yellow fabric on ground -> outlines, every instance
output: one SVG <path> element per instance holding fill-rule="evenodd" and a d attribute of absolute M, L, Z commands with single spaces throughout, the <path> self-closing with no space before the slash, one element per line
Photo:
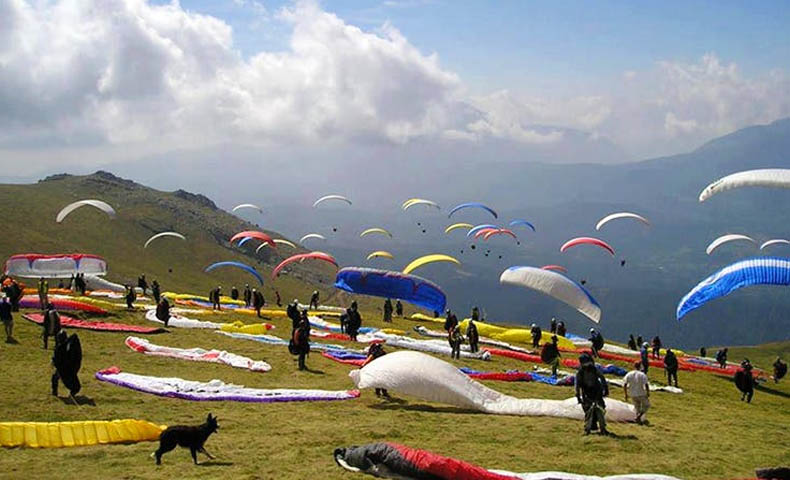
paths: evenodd
<path fill-rule="evenodd" d="M 0 446 L 8 447 L 55 448 L 117 443 L 131 443 L 145 441 L 156 441 L 166 426 L 157 425 L 143 420 L 123 419 L 124 420 L 59 422 L 48 423 L 44 422 L 0 422 Z"/>

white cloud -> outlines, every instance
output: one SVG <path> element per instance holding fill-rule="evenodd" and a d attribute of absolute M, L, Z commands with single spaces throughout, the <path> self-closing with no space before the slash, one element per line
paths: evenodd
<path fill-rule="evenodd" d="M 364 31 L 311 2 L 298 2 L 273 14 L 257 0 L 233 0 L 266 18 L 264 25 L 285 25 L 290 32 L 288 47 L 280 51 L 264 51 L 245 57 L 235 47 L 232 28 L 221 19 L 184 10 L 179 4 L 153 5 L 144 0 L 62 0 L 55 2 L 0 0 L 0 162 L 4 152 L 30 152 L 30 158 L 44 158 L 44 148 L 87 159 L 92 148 L 100 158 L 133 158 L 135 152 L 146 153 L 229 143 L 286 147 L 295 144 L 348 146 L 379 142 L 399 145 L 419 138 L 455 142 L 478 142 L 493 138 L 546 147 L 564 142 L 567 127 L 589 132 L 589 140 L 610 139 L 628 148 L 637 158 L 689 149 L 711 138 L 754 123 L 766 123 L 790 114 L 790 78 L 781 71 L 746 78 L 735 66 L 710 53 L 695 63 L 661 61 L 651 70 L 622 72 L 607 91 L 578 92 L 559 99 L 505 90 L 470 98 L 465 92 L 462 78 L 441 67 L 437 54 L 423 54 L 394 27 L 386 24 L 374 32 Z"/>

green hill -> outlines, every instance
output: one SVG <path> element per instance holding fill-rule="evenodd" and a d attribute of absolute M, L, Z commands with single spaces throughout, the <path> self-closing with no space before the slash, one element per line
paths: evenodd
<path fill-rule="evenodd" d="M 106 279 L 119 283 L 134 284 L 141 273 L 145 273 L 149 282 L 156 278 L 165 290 L 205 294 L 217 284 L 223 284 L 225 295 L 233 284 L 241 289 L 246 282 L 254 287 L 257 281 L 248 274 L 234 269 L 220 269 L 206 275 L 202 269 L 216 261 L 235 260 L 252 265 L 265 277 L 267 285 L 263 292 L 268 300 L 274 300 L 273 289 L 278 288 L 284 302 L 297 296 L 306 302 L 314 288 L 321 290 L 323 299 L 336 293 L 330 287 L 333 279 L 332 269 L 322 265 L 296 266 L 292 275 L 282 275 L 274 282 L 269 281 L 271 270 L 280 260 L 299 252 L 282 245 L 276 251 L 266 246 L 256 255 L 257 242 L 250 242 L 242 249 L 231 247 L 228 241 L 233 234 L 245 230 L 257 230 L 261 228 L 219 209 L 209 198 L 181 190 L 174 192 L 161 192 L 115 176 L 105 171 L 86 176 L 55 175 L 32 185 L 0 185 L 0 214 L 7 227 L 0 237 L 0 257 L 5 258 L 16 253 L 93 253 L 107 259 L 109 272 Z M 55 222 L 56 214 L 68 203 L 87 198 L 100 199 L 112 205 L 118 213 L 113 221 L 97 209 L 86 207 L 75 210 L 60 224 Z M 158 239 L 144 250 L 144 243 L 152 234 L 173 230 L 187 236 L 187 241 L 171 238 Z M 263 229 L 276 237 L 283 237 Z"/>
<path fill-rule="evenodd" d="M 124 346 L 124 334 L 79 331 L 85 353 L 81 370 L 83 405 L 77 406 L 49 396 L 50 351 L 41 350 L 38 326 L 16 316 L 17 345 L 0 344 L 2 421 L 56 421 L 137 418 L 168 425 L 201 423 L 209 411 L 218 416 L 221 429 L 205 445 L 218 459 L 196 467 L 183 449 L 167 454 L 159 468 L 149 456 L 156 446 L 152 443 L 56 449 L 18 449 L 2 451 L 0 478 L 168 478 L 319 479 L 364 478 L 336 467 L 331 454 L 335 447 L 387 440 L 456 457 L 488 467 L 519 471 L 556 470 L 598 475 L 644 472 L 662 473 L 688 479 L 752 478 L 755 468 L 788 463 L 786 427 L 790 422 L 790 382 L 766 383 L 758 389 L 752 404 L 744 404 L 730 379 L 707 373 L 679 373 L 684 394 L 653 393 L 648 425 L 612 424 L 613 437 L 582 436 L 582 422 L 562 419 L 487 415 L 410 398 L 392 392 L 396 401 L 382 401 L 366 390 L 359 399 L 339 402 L 256 404 L 225 402 L 192 402 L 153 396 L 98 382 L 93 377 L 96 371 L 115 364 L 126 372 L 204 381 L 220 379 L 227 383 L 262 388 L 350 389 L 349 367 L 311 353 L 308 363 L 312 370 L 300 373 L 286 348 L 230 338 L 208 331 L 171 329 L 169 333 L 147 337 L 154 343 L 168 346 L 216 348 L 267 361 L 274 369 L 269 373 L 254 373 L 225 366 L 145 356 Z M 226 244 L 231 234 L 252 226 L 214 207 L 208 199 L 184 192 L 162 193 L 102 173 L 89 176 L 52 178 L 30 186 L 0 186 L 0 203 L 6 228 L 0 239 L 0 253 L 84 251 L 103 255 L 110 263 L 110 280 L 128 282 L 144 271 L 149 279 L 158 278 L 166 290 L 203 293 L 217 282 L 243 284 L 249 278 L 232 270 L 204 275 L 202 267 L 214 261 L 234 259 L 254 263 L 254 256 Z M 319 265 L 306 264 L 275 282 L 285 301 L 293 295 L 303 298 L 316 286 L 327 286 L 332 272 Z M 564 399 L 572 396 L 572 389 L 536 383 L 485 382 L 492 388 L 522 398 Z M 776 355 L 790 355 L 790 342 L 730 350 L 732 361 L 748 355 L 758 367 L 768 368 Z M 115 206 L 119 216 L 115 221 L 89 207 L 78 210 L 59 225 L 53 221 L 59 208 L 79 198 L 100 198 Z M 531 369 L 532 365 L 496 356 L 492 361 L 463 360 L 452 363 L 482 370 Z M 172 229 L 187 235 L 188 243 L 168 238 L 144 251 L 142 244 L 152 233 Z M 363 302 L 364 324 L 380 327 L 379 300 Z M 142 311 L 130 312 L 118 309 L 109 321 L 146 325 Z M 267 274 L 284 253 L 262 250 L 260 270 Z M 253 322 L 248 315 L 228 313 L 201 316 L 208 320 Z M 273 334 L 285 339 L 290 331 L 289 321 L 275 316 Z M 416 322 L 398 318 L 389 327 L 410 331 Z M 343 304 L 346 300 L 324 290 L 328 303 Z M 653 382 L 663 381 L 662 371 L 652 368 L 649 375 Z M 622 390 L 613 387 L 611 397 L 622 400 Z"/>

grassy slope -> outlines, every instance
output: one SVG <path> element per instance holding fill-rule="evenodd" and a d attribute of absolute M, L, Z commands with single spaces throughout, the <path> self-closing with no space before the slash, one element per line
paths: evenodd
<path fill-rule="evenodd" d="M 130 372 L 207 381 L 214 378 L 254 387 L 349 389 L 348 367 L 312 354 L 308 362 L 315 372 L 295 372 L 295 360 L 282 348 L 227 338 L 211 332 L 179 330 L 149 338 L 157 344 L 186 347 L 216 347 L 270 362 L 274 371 L 262 375 L 222 366 L 146 357 L 123 346 L 124 335 L 80 331 L 85 353 L 82 372 L 83 393 L 96 403 L 75 408 L 49 396 L 50 353 L 40 349 L 37 326 L 17 318 L 18 345 L 0 344 L 1 400 L 3 420 L 56 421 L 87 419 L 139 418 L 165 424 L 199 423 L 210 410 L 220 417 L 221 430 L 206 445 L 219 461 L 194 468 L 183 449 L 166 455 L 164 466 L 157 468 L 148 457 L 155 444 L 43 450 L 19 449 L 2 452 L 0 475 L 9 478 L 81 477 L 86 478 L 215 478 L 221 475 L 236 478 L 351 478 L 334 464 L 330 455 L 335 447 L 387 440 L 432 450 L 486 466 L 520 471 L 561 470 L 600 475 L 639 471 L 664 473 L 686 478 L 714 479 L 752 476 L 755 467 L 787 463 L 786 426 L 790 420 L 788 383 L 767 386 L 756 394 L 753 405 L 742 404 L 731 380 L 704 373 L 679 374 L 685 395 L 654 394 L 649 427 L 611 425 L 618 438 L 581 437 L 581 422 L 548 418 L 526 418 L 484 415 L 407 398 L 401 403 L 381 402 L 366 390 L 361 399 L 342 402 L 274 404 L 202 403 L 160 398 L 100 383 L 91 378 L 96 370 L 115 364 Z M 244 257 L 212 242 L 205 235 L 206 225 L 195 225 L 183 212 L 171 218 L 157 210 L 161 223 L 152 230 L 176 229 L 189 236 L 191 248 L 176 244 L 167 250 L 143 251 L 141 245 L 150 233 L 139 224 L 150 221 L 146 203 L 135 203 L 135 192 L 114 196 L 91 195 L 82 178 L 38 185 L 34 188 L 0 187 L 0 206 L 10 228 L 0 239 L 0 253 L 19 252 L 34 244 L 39 251 L 79 250 L 86 244 L 108 258 L 115 279 L 134 279 L 140 270 L 159 277 L 165 288 L 202 293 L 221 277 L 225 286 L 230 272 L 207 281 L 200 269 L 212 260 Z M 102 197 L 117 205 L 120 217 L 114 224 L 86 208 L 66 220 L 81 225 L 48 225 L 67 198 Z M 572 390 L 539 384 L 490 383 L 494 389 L 521 397 L 567 399 Z M 732 360 L 746 354 L 761 367 L 768 367 L 778 352 L 790 353 L 790 342 L 762 348 L 731 349 Z M 497 358 L 493 362 L 463 361 L 455 363 L 481 369 L 529 368 L 528 364 Z M 284 296 L 305 295 L 312 287 L 288 278 L 277 284 Z M 141 312 L 116 314 L 111 321 L 145 324 Z M 366 324 L 381 325 L 369 307 L 364 312 Z M 290 330 L 286 322 L 274 318 L 280 337 Z M 397 319 L 395 326 L 409 330 L 415 323 Z M 221 319 L 251 321 L 249 316 L 224 315 Z M 168 194 L 156 193 L 165 202 L 182 202 Z M 660 381 L 662 372 L 652 369 L 650 379 Z M 175 265 L 175 275 L 169 279 L 164 272 Z M 622 399 L 622 392 L 613 390 L 613 397 Z M 230 279 L 241 284 L 245 277 Z M 132 216 L 140 221 L 123 221 Z"/>

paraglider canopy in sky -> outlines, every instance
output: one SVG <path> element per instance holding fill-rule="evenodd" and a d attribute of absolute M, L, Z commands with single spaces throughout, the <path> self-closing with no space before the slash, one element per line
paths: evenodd
<path fill-rule="evenodd" d="M 760 250 L 764 250 L 763 249 L 769 246 L 776 245 L 790 245 L 790 240 L 782 239 L 772 239 L 765 242 L 761 245 L 760 246 Z"/>
<path fill-rule="evenodd" d="M 442 209 L 437 203 L 430 200 L 418 198 L 413 198 L 403 202 L 402 207 L 403 210 L 407 210 L 412 207 L 416 205 L 425 205 L 433 207 L 438 209 Z"/>
<path fill-rule="evenodd" d="M 372 228 L 369 228 L 360 233 L 359 237 L 363 237 L 370 234 L 377 233 L 385 235 L 390 237 L 391 238 L 393 237 L 391 233 L 387 230 L 382 228 L 376 227 Z"/>
<path fill-rule="evenodd" d="M 144 248 L 146 248 L 155 240 L 159 238 L 166 237 L 173 237 L 178 238 L 182 240 L 186 240 L 186 237 L 179 233 L 171 231 L 163 232 L 154 235 L 149 238 L 144 244 Z"/>
<path fill-rule="evenodd" d="M 516 235 L 512 230 L 508 229 L 494 229 L 492 230 L 488 230 L 484 235 L 484 241 L 486 241 L 490 238 L 495 235 L 501 235 L 503 234 L 508 235 L 517 240 L 518 239 Z"/>
<path fill-rule="evenodd" d="M 232 209 L 232 212 L 236 212 L 237 210 L 244 209 L 252 209 L 256 210 L 260 213 L 262 214 L 263 212 L 262 208 L 254 204 L 248 203 L 243 203 L 245 204 L 240 204 L 236 206 Z"/>
<path fill-rule="evenodd" d="M 326 239 L 323 235 L 315 233 L 310 233 L 305 235 L 299 240 L 299 244 L 304 243 L 305 240 L 312 239 L 326 240 Z"/>
<path fill-rule="evenodd" d="M 456 223 L 451 225 L 449 225 L 445 230 L 445 234 L 449 233 L 454 230 L 462 228 L 466 228 L 469 229 L 473 227 L 474 226 L 468 223 Z"/>
<path fill-rule="evenodd" d="M 564 252 L 568 249 L 580 245 L 585 245 L 585 244 L 597 246 L 609 252 L 613 257 L 615 254 L 614 249 L 607 243 L 600 239 L 592 237 L 578 237 L 568 241 L 560 247 L 560 252 Z"/>
<path fill-rule="evenodd" d="M 699 195 L 699 202 L 703 202 L 714 195 L 721 192 L 737 188 L 746 187 L 790 188 L 790 169 L 758 169 L 738 172 L 719 179 L 707 186 Z"/>
<path fill-rule="evenodd" d="M 676 317 L 679 321 L 688 313 L 719 297 L 725 296 L 741 288 L 756 285 L 790 285 L 790 258 L 760 257 L 739 261 L 724 268 L 706 278 L 688 292 L 679 302 L 676 312 Z"/>
<path fill-rule="evenodd" d="M 381 257 L 392 259 L 394 259 L 394 257 L 391 252 L 385 251 L 374 251 L 367 256 L 367 260 L 370 260 L 374 258 Z"/>
<path fill-rule="evenodd" d="M 314 202 L 313 207 L 317 207 L 321 203 L 331 200 L 335 200 L 344 202 L 348 204 L 348 205 L 352 205 L 351 200 L 344 196 L 335 194 L 326 195 L 318 199 Z"/>
<path fill-rule="evenodd" d="M 219 268 L 224 267 L 232 267 L 240 269 L 245 271 L 249 273 L 255 277 L 259 281 L 260 285 L 264 285 L 264 281 L 261 275 L 252 267 L 243 263 L 234 261 L 225 261 L 221 262 L 217 262 L 208 266 L 203 270 L 207 273 Z"/>
<path fill-rule="evenodd" d="M 748 236 L 740 234 L 728 234 L 719 237 L 709 244 L 705 251 L 709 255 L 720 246 L 724 244 L 729 242 L 741 240 L 750 242 L 757 246 L 757 242 L 752 238 Z"/>
<path fill-rule="evenodd" d="M 451 262 L 460 265 L 460 261 L 448 255 L 440 254 L 433 254 L 429 255 L 423 256 L 414 260 L 405 267 L 402 273 L 407 274 L 422 266 L 430 263 L 441 262 Z"/>
<path fill-rule="evenodd" d="M 494 216 L 494 218 L 498 218 L 497 213 L 491 208 L 481 203 L 477 202 L 471 202 L 467 203 L 460 204 L 452 208 L 448 215 L 448 218 L 452 216 L 456 212 L 463 209 L 470 208 L 476 208 L 484 210 Z"/>
<path fill-rule="evenodd" d="M 325 252 L 314 252 L 294 255 L 287 258 L 277 265 L 272 272 L 272 279 L 276 278 L 284 267 L 295 262 L 302 262 L 305 260 L 312 259 L 319 260 L 330 263 L 336 267 L 338 267 L 337 261 L 330 255 Z"/>
<path fill-rule="evenodd" d="M 230 244 L 240 239 L 251 238 L 257 239 L 268 244 L 276 249 L 276 244 L 270 236 L 262 232 L 258 231 L 245 231 L 235 234 L 230 240 Z"/>
<path fill-rule="evenodd" d="M 500 283 L 519 286 L 537 291 L 546 294 L 574 308 L 596 323 L 600 322 L 601 314 L 601 309 L 599 304 L 585 288 L 561 274 L 551 270 L 526 266 L 513 266 L 504 271 L 500 277 Z"/>
<path fill-rule="evenodd" d="M 486 229 L 496 229 L 500 228 L 496 225 L 490 224 L 481 224 L 473 227 L 467 232 L 467 237 L 471 237 L 475 235 L 480 231 Z"/>
<path fill-rule="evenodd" d="M 618 219 L 634 219 L 639 221 L 648 226 L 650 225 L 649 221 L 644 217 L 635 213 L 629 212 L 616 212 L 608 215 L 604 217 L 597 223 L 595 228 L 598 232 L 603 226 L 611 221 Z"/>
<path fill-rule="evenodd" d="M 386 270 L 357 267 L 345 267 L 337 272 L 335 284 L 336 288 L 353 293 L 388 298 L 396 298 L 413 304 L 431 311 L 443 312 L 446 305 L 446 297 L 443 291 L 434 283 L 420 277 Z"/>
<path fill-rule="evenodd" d="M 520 225 L 525 226 L 529 228 L 534 232 L 537 231 L 532 223 L 522 219 L 515 219 L 515 220 L 510 221 L 509 226 L 515 226 Z"/>
<path fill-rule="evenodd" d="M 105 260 L 99 256 L 88 254 L 62 254 L 46 255 L 32 253 L 28 254 L 20 254 L 9 257 L 5 264 L 5 274 L 16 277 L 37 278 L 41 277 L 50 278 L 64 278 L 78 273 L 90 275 L 105 275 L 107 271 L 107 265 Z"/>
<path fill-rule="evenodd" d="M 100 200 L 90 199 L 73 202 L 66 206 L 57 214 L 56 221 L 57 223 L 61 223 L 70 213 L 79 208 L 87 205 L 92 206 L 102 211 L 112 218 L 114 219 L 116 215 L 116 211 L 108 204 Z"/>

